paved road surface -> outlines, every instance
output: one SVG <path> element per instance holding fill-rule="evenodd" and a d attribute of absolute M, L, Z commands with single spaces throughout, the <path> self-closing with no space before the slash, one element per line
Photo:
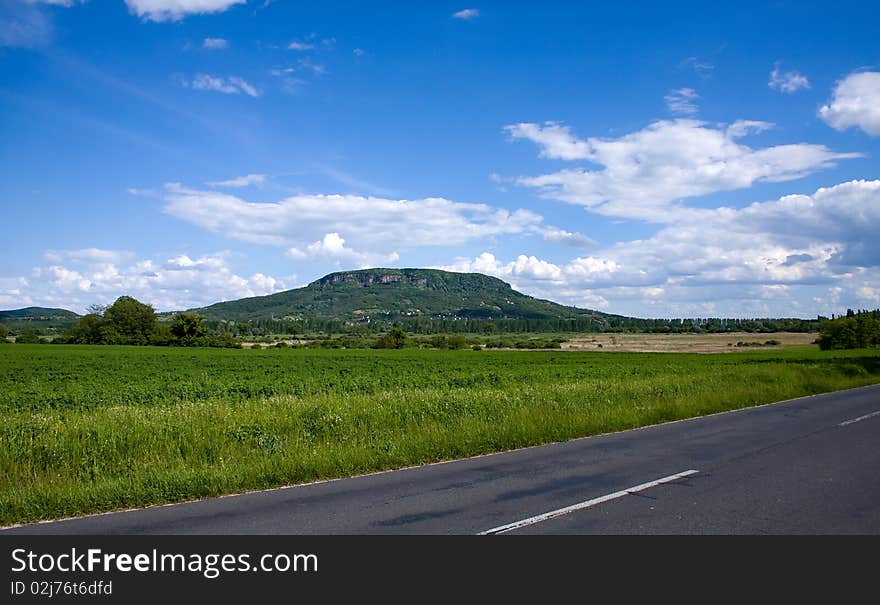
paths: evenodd
<path fill-rule="evenodd" d="M 390 534 L 394 533 L 625 534 L 822 534 L 880 534 L 880 385 L 641 429 L 447 463 L 290 488 L 13 528 L 7 532 L 82 534 Z"/>

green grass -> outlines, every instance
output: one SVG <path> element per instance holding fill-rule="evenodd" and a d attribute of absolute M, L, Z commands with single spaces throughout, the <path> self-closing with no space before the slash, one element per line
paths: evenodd
<path fill-rule="evenodd" d="M 359 351 L 268 349 L 263 351 L 132 347 L 17 345 L 0 348 L 0 523 L 6 524 L 201 497 L 380 470 L 550 442 L 771 402 L 793 397 L 880 382 L 880 354 L 877 350 L 821 352 L 811 347 L 717 355 L 490 351 Z"/>

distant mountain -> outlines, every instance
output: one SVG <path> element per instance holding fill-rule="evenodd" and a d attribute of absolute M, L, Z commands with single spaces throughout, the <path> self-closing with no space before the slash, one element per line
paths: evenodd
<path fill-rule="evenodd" d="M 18 333 L 27 331 L 46 332 L 59 332 L 71 325 L 79 318 L 78 314 L 68 310 L 57 308 L 28 307 L 14 310 L 0 310 L 0 322 L 14 332 Z"/>
<path fill-rule="evenodd" d="M 303 287 L 269 295 L 219 303 L 191 310 L 211 319 L 242 321 L 262 319 L 315 319 L 349 321 L 373 319 L 385 321 L 408 318 L 455 319 L 569 319 L 610 317 L 600 312 L 562 305 L 522 294 L 500 279 L 476 273 L 459 273 L 430 269 L 398 269 L 377 268 L 332 273 Z"/>

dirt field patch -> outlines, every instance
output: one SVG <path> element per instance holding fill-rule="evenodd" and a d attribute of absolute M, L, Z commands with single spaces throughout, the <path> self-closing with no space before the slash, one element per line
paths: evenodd
<path fill-rule="evenodd" d="M 598 351 L 654 352 L 676 352 L 713 353 L 780 348 L 796 345 L 810 345 L 818 336 L 814 333 L 754 333 L 737 332 L 716 334 L 586 334 L 573 337 L 570 341 L 561 345 L 563 350 Z M 779 341 L 778 345 L 763 345 L 768 341 Z M 762 343 L 756 345 L 750 343 Z"/>

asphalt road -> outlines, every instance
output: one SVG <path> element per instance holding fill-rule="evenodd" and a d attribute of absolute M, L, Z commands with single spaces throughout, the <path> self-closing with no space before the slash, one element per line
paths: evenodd
<path fill-rule="evenodd" d="M 185 503 L 22 526 L 3 531 L 12 533 L 99 534 L 475 534 L 480 532 L 522 534 L 880 534 L 880 385 L 640 429 L 457 461 L 347 479 Z M 562 515 L 554 511 L 575 508 Z"/>

